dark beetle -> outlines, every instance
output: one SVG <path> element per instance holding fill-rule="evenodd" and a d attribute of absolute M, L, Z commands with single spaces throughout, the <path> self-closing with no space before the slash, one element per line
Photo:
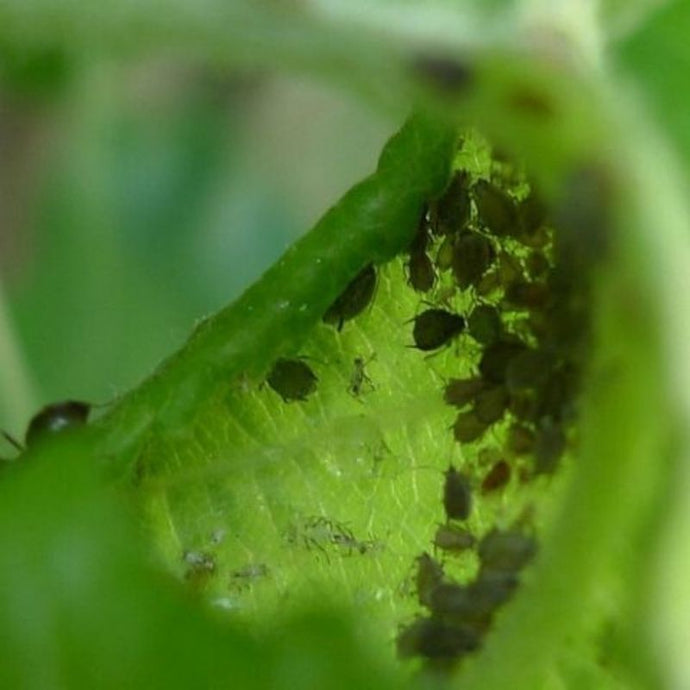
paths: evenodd
<path fill-rule="evenodd" d="M 71 400 L 51 404 L 44 407 L 30 421 L 25 437 L 26 446 L 30 446 L 38 439 L 44 435 L 56 433 L 66 429 L 84 425 L 87 421 L 92 406 L 84 402 Z"/>
<path fill-rule="evenodd" d="M 266 379 L 268 385 L 282 397 L 285 402 L 306 400 L 308 396 L 316 390 L 318 378 L 307 364 L 301 360 L 279 358 L 274 364 Z"/>
<path fill-rule="evenodd" d="M 369 264 L 355 276 L 340 295 L 332 304 L 323 316 L 323 322 L 334 325 L 340 331 L 345 321 L 350 320 L 360 314 L 370 303 L 374 294 L 377 278 L 376 270 L 373 264 Z"/>
<path fill-rule="evenodd" d="M 471 486 L 468 477 L 464 474 L 457 471 L 452 464 L 445 473 L 445 480 L 443 490 L 443 505 L 448 519 L 464 520 L 468 518 L 471 511 L 472 503 L 472 499 Z"/>
<path fill-rule="evenodd" d="M 442 309 L 433 308 L 425 311 L 414 318 L 413 336 L 416 348 L 425 351 L 435 350 L 445 345 L 453 338 L 461 333 L 465 328 L 465 318 Z"/>

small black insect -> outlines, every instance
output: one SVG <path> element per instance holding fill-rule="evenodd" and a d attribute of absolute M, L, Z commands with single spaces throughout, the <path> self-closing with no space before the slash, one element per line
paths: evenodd
<path fill-rule="evenodd" d="M 475 201 L 481 221 L 497 236 L 504 236 L 518 233 L 520 229 L 517 208 L 512 198 L 490 182 L 480 179 L 475 185 L 473 189 Z"/>
<path fill-rule="evenodd" d="M 467 530 L 453 525 L 440 525 L 435 534 L 433 544 L 437 548 L 450 553 L 460 553 L 469 549 L 475 545 L 476 540 L 473 534 Z"/>
<path fill-rule="evenodd" d="M 495 385 L 485 389 L 478 394 L 476 398 L 473 410 L 478 420 L 482 423 L 490 425 L 500 420 L 503 416 L 508 407 L 510 399 L 507 389 L 502 385 Z"/>
<path fill-rule="evenodd" d="M 445 473 L 445 480 L 443 490 L 443 504 L 448 520 L 465 520 L 469 517 L 472 506 L 472 494 L 470 481 L 466 475 L 457 471 L 452 464 Z"/>
<path fill-rule="evenodd" d="M 444 401 L 448 404 L 460 408 L 464 407 L 474 401 L 478 394 L 487 387 L 487 383 L 481 378 L 469 378 L 467 379 L 451 379 L 446 386 L 444 392 Z"/>
<path fill-rule="evenodd" d="M 493 466 L 485 476 L 481 485 L 481 494 L 488 494 L 504 487 L 510 481 L 511 475 L 511 466 L 504 460 L 500 460 Z"/>
<path fill-rule="evenodd" d="M 491 265 L 495 257 L 495 251 L 489 239 L 477 233 L 468 231 L 461 234 L 457 239 L 453 247 L 452 267 L 454 278 L 459 288 L 465 289 L 471 286 L 476 286 Z"/>
<path fill-rule="evenodd" d="M 375 291 L 377 279 L 376 269 L 373 264 L 369 264 L 352 279 L 345 289 L 332 304 L 323 316 L 323 321 L 329 324 L 336 325 L 337 330 L 341 330 L 345 321 L 351 320 L 358 315 L 370 304 Z"/>
<path fill-rule="evenodd" d="M 428 255 L 423 251 L 415 253 L 411 253 L 407 262 L 408 280 L 411 287 L 418 292 L 427 292 L 433 288 L 436 278 L 434 267 L 432 262 Z"/>
<path fill-rule="evenodd" d="M 479 365 L 479 370 L 485 380 L 495 383 L 504 383 L 506 378 L 506 373 L 511 360 L 518 356 L 527 349 L 526 345 L 518 340 L 500 340 L 487 347 L 482 354 Z"/>
<path fill-rule="evenodd" d="M 542 251 L 532 250 L 525 260 L 525 265 L 532 278 L 536 279 L 543 278 L 548 272 L 550 268 L 549 260 Z"/>
<path fill-rule="evenodd" d="M 537 430 L 534 448 L 534 457 L 535 463 L 534 468 L 536 474 L 552 474 L 557 467 L 566 447 L 566 437 L 562 428 L 555 422 L 549 418 L 543 419 Z"/>
<path fill-rule="evenodd" d="M 432 351 L 445 345 L 464 330 L 466 324 L 465 319 L 461 316 L 442 309 L 433 308 L 425 311 L 414 318 L 413 336 L 416 348 L 423 351 Z"/>
<path fill-rule="evenodd" d="M 535 555 L 537 548 L 534 538 L 516 529 L 512 529 L 504 531 L 494 528 L 483 537 L 478 546 L 478 554 L 480 559 L 482 571 L 499 571 L 516 573 L 526 565 Z"/>
<path fill-rule="evenodd" d="M 459 413 L 453 426 L 453 431 L 456 441 L 463 443 L 470 443 L 477 440 L 485 433 L 490 425 L 479 420 L 473 410 L 471 411 Z"/>
<path fill-rule="evenodd" d="M 417 557 L 416 590 L 419 603 L 423 606 L 429 606 L 431 595 L 434 589 L 442 583 L 444 579 L 444 573 L 442 565 L 425 552 Z"/>
<path fill-rule="evenodd" d="M 439 661 L 453 660 L 477 649 L 480 644 L 480 639 L 476 632 L 468 628 L 450 624 L 436 618 L 418 618 L 408 626 L 401 629 L 396 640 L 397 653 L 399 658 L 408 658 L 418 656 Z"/>
<path fill-rule="evenodd" d="M 266 379 L 269 386 L 280 395 L 285 402 L 298 401 L 303 401 L 316 390 L 318 379 L 310 367 L 303 360 L 279 358 L 274 364 Z"/>
<path fill-rule="evenodd" d="M 505 296 L 505 302 L 512 306 L 523 309 L 540 309 L 544 307 L 548 304 L 550 297 L 550 292 L 549 287 L 545 283 L 524 281 L 515 281 L 506 287 Z"/>
<path fill-rule="evenodd" d="M 503 325 L 500 314 L 495 307 L 488 305 L 480 305 L 474 309 L 468 318 L 468 333 L 478 342 L 483 345 L 491 345 L 499 339 L 503 331 Z"/>
<path fill-rule="evenodd" d="M 51 404 L 44 407 L 32 418 L 26 431 L 25 440 L 26 445 L 30 446 L 43 436 L 49 434 L 53 434 L 69 428 L 77 427 L 86 424 L 92 406 L 84 402 L 71 400 Z"/>
<path fill-rule="evenodd" d="M 518 424 L 514 424 L 509 428 L 507 436 L 507 446 L 510 451 L 516 455 L 523 455 L 529 453 L 533 450 L 535 442 L 535 434 L 533 430 L 526 426 Z"/>
<path fill-rule="evenodd" d="M 432 227 L 436 234 L 448 235 L 461 232 L 470 220 L 471 210 L 471 205 L 469 191 L 469 175 L 464 171 L 457 171 L 453 177 L 448 187 L 443 194 L 437 201 L 433 209 L 433 220 Z"/>

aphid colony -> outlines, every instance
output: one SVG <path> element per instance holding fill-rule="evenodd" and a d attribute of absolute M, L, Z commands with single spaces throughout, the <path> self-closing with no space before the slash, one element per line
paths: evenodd
<path fill-rule="evenodd" d="M 467 654 L 479 648 L 496 612 L 511 599 L 517 588 L 521 569 L 528 564 L 536 552 L 536 540 L 519 522 L 507 530 L 492 528 L 478 541 L 468 529 L 457 524 L 469 518 L 472 505 L 471 483 L 469 478 L 451 465 L 446 473 L 442 497 L 447 523 L 438 527 L 433 545 L 451 558 L 476 547 L 480 565 L 477 575 L 468 584 L 460 584 L 447 575 L 443 564 L 425 552 L 416 559 L 416 591 L 418 602 L 428 613 L 418 617 L 409 624 L 401 627 L 397 639 L 397 650 L 400 658 L 423 657 L 432 667 L 442 669 L 450 667 Z"/>
<path fill-rule="evenodd" d="M 514 595 L 519 573 L 536 552 L 536 539 L 519 523 L 508 529 L 491 528 L 479 539 L 462 524 L 472 512 L 473 486 L 482 497 L 502 490 L 512 479 L 516 463 L 532 458 L 517 474 L 522 482 L 554 472 L 573 437 L 581 375 L 589 346 L 588 271 L 567 251 L 538 195 L 514 169 L 503 177 L 475 178 L 466 171 L 456 172 L 442 196 L 429 202 L 422 213 L 405 262 L 410 287 L 430 302 L 413 318 L 412 335 L 416 348 L 426 353 L 435 351 L 462 337 L 462 361 L 458 358 L 458 376 L 449 375 L 442 392 L 445 403 L 458 411 L 451 429 L 455 440 L 462 445 L 482 441 L 493 426 L 501 424 L 495 457 L 480 468 L 473 464 L 468 471 L 448 467 L 441 501 L 448 521 L 437 528 L 431 545 L 450 559 L 476 548 L 480 572 L 468 585 L 455 582 L 445 572 L 444 564 L 425 552 L 416 561 L 417 599 L 427 612 L 399 630 L 397 645 L 399 657 L 420 657 L 433 667 L 448 667 L 480 646 L 496 611 Z M 454 358 L 445 358 L 452 372 Z M 466 306 L 456 311 L 453 301 Z M 443 301 L 433 301 L 442 293 Z"/>

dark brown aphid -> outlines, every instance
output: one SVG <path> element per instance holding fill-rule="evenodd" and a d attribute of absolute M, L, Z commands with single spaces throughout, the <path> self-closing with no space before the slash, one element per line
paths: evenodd
<path fill-rule="evenodd" d="M 476 294 L 481 297 L 487 297 L 502 287 L 502 281 L 498 268 L 494 267 L 486 273 L 475 287 Z"/>
<path fill-rule="evenodd" d="M 376 288 L 377 274 L 373 264 L 369 264 L 359 272 L 324 314 L 323 319 L 325 323 L 336 325 L 337 330 L 341 330 L 345 321 L 351 320 L 358 315 L 370 304 Z"/>
<path fill-rule="evenodd" d="M 469 221 L 471 212 L 471 207 L 469 191 L 469 175 L 463 171 L 457 171 L 453 177 L 447 189 L 435 204 L 434 218 L 435 222 L 432 226 L 437 234 L 443 234 L 458 233 L 464 229 Z"/>
<path fill-rule="evenodd" d="M 451 379 L 446 386 L 444 392 L 444 401 L 448 404 L 456 407 L 461 408 L 473 402 L 478 394 L 486 388 L 487 384 L 482 378 L 470 378 L 468 379 Z"/>
<path fill-rule="evenodd" d="M 481 485 L 481 493 L 486 494 L 491 493 L 506 486 L 510 480 L 511 476 L 511 468 L 508 462 L 504 460 L 499 460 L 489 471 L 485 476 Z"/>
<path fill-rule="evenodd" d="M 312 370 L 304 361 L 297 359 L 289 359 L 279 358 L 274 364 L 266 379 L 269 386 L 283 398 L 284 402 L 303 401 L 316 390 L 318 379 Z"/>
<path fill-rule="evenodd" d="M 558 465 L 560 459 L 566 448 L 566 438 L 563 429 L 551 419 L 543 419 L 537 431 L 534 448 L 535 474 L 550 474 L 554 472 Z"/>
<path fill-rule="evenodd" d="M 514 424 L 509 428 L 507 436 L 507 446 L 510 451 L 516 455 L 523 455 L 529 453 L 533 450 L 535 442 L 535 434 L 529 427 L 518 424 Z"/>
<path fill-rule="evenodd" d="M 522 200 L 518 207 L 518 213 L 520 224 L 520 233 L 517 238 L 522 242 L 529 241 L 543 226 L 546 222 L 547 218 L 547 207 L 538 195 L 533 190 L 529 196 Z"/>
<path fill-rule="evenodd" d="M 511 361 L 526 350 L 527 346 L 518 340 L 501 340 L 487 347 L 484 351 L 480 360 L 479 367 L 479 371 L 486 380 L 495 383 L 504 383 L 506 379 L 506 372 Z"/>
<path fill-rule="evenodd" d="M 507 286 L 514 282 L 524 280 L 521 266 L 517 258 L 511 254 L 504 251 L 499 254 L 498 261 L 498 274 L 501 286 Z"/>
<path fill-rule="evenodd" d="M 477 285 L 495 258 L 495 252 L 489 239 L 477 233 L 467 231 L 463 233 L 456 239 L 453 249 L 452 267 L 454 278 L 459 288 L 465 289 L 472 285 Z"/>
<path fill-rule="evenodd" d="M 511 359 L 506 370 L 506 386 L 512 394 L 528 391 L 534 391 L 541 387 L 548 379 L 553 369 L 553 358 L 541 350 L 527 349 Z"/>
<path fill-rule="evenodd" d="M 525 390 L 511 393 L 510 398 L 509 410 L 519 421 L 535 423 L 541 416 L 539 412 L 539 400 L 533 391 Z"/>
<path fill-rule="evenodd" d="M 83 402 L 70 400 L 51 404 L 43 408 L 32 418 L 26 431 L 25 440 L 26 445 L 30 446 L 43 436 L 60 432 L 66 429 L 81 426 L 86 424 L 91 408 L 90 404 Z"/>
<path fill-rule="evenodd" d="M 435 588 L 439 586 L 444 580 L 444 574 L 442 566 L 426 552 L 417 557 L 416 589 L 419 602 L 422 606 L 430 606 L 431 595 Z"/>
<path fill-rule="evenodd" d="M 522 281 L 516 281 L 507 286 L 505 293 L 505 302 L 517 308 L 532 309 L 539 309 L 545 307 L 549 301 L 550 297 L 550 292 L 549 287 L 545 283 Z"/>
<path fill-rule="evenodd" d="M 416 253 L 411 253 L 407 262 L 408 280 L 411 287 L 418 292 L 427 292 L 432 289 L 436 279 L 436 275 L 432 261 L 424 251 Z"/>
<path fill-rule="evenodd" d="M 443 491 L 443 503 L 446 514 L 448 520 L 465 520 L 469 517 L 472 506 L 472 494 L 470 481 L 466 475 L 457 471 L 451 464 L 445 474 L 445 479 Z"/>
<path fill-rule="evenodd" d="M 549 261 L 542 251 L 534 250 L 525 258 L 525 265 L 532 278 L 536 279 L 543 278 L 548 272 L 550 268 Z"/>
<path fill-rule="evenodd" d="M 476 632 L 468 628 L 455 626 L 444 622 L 436 618 L 418 618 L 406 628 L 401 629 L 396 641 L 397 654 L 399 658 L 407 658 L 419 656 L 429 659 L 440 660 L 451 660 L 456 659 L 467 653 L 475 650 L 479 647 L 480 639 Z"/>
<path fill-rule="evenodd" d="M 481 221 L 497 236 L 513 235 L 519 232 L 520 228 L 516 204 L 510 196 L 491 183 L 485 180 L 478 180 L 473 189 L 475 201 Z"/>
<path fill-rule="evenodd" d="M 442 309 L 433 308 L 425 311 L 414 318 L 413 336 L 416 348 L 425 351 L 435 350 L 445 345 L 465 329 L 465 318 Z"/>
<path fill-rule="evenodd" d="M 522 569 L 535 555 L 537 548 L 536 541 L 530 536 L 516 529 L 512 529 L 504 531 L 494 528 L 483 537 L 479 544 L 478 549 L 482 572 L 497 571 L 515 573 Z"/>
<path fill-rule="evenodd" d="M 456 441 L 463 443 L 470 443 L 480 438 L 486 431 L 490 425 L 480 421 L 477 417 L 474 411 L 470 411 L 459 413 L 453 426 L 453 431 Z"/>
<path fill-rule="evenodd" d="M 440 525 L 437 529 L 434 538 L 434 547 L 450 553 L 459 553 L 467 550 L 473 547 L 476 542 L 474 535 L 467 530 L 453 525 Z"/>
<path fill-rule="evenodd" d="M 443 271 L 451 268 L 453 261 L 454 249 L 456 238 L 455 234 L 449 234 L 445 236 L 438 249 L 436 257 L 436 265 L 439 270 Z"/>
<path fill-rule="evenodd" d="M 436 588 L 433 593 L 430 608 L 434 616 L 454 626 L 471 629 L 480 635 L 484 633 L 490 625 L 493 614 L 500 604 L 506 600 L 505 588 L 488 587 L 478 581 L 468 585 L 460 585 L 452 583 L 445 583 Z"/>
<path fill-rule="evenodd" d="M 468 333 L 479 343 L 485 345 L 490 345 L 499 339 L 503 331 L 503 324 L 499 312 L 495 307 L 488 305 L 480 305 L 474 309 L 468 318 Z"/>
<path fill-rule="evenodd" d="M 509 402 L 509 395 L 507 389 L 502 385 L 494 385 L 484 390 L 477 395 L 473 409 L 476 416 L 479 421 L 488 425 L 492 424 L 500 420 L 506 412 Z"/>

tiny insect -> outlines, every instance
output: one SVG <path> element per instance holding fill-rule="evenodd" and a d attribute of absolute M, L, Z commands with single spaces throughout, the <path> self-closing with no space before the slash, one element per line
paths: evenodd
<path fill-rule="evenodd" d="M 434 208 L 434 222 L 433 227 L 436 233 L 445 235 L 462 231 L 469 221 L 471 212 L 471 205 L 469 191 L 469 175 L 464 171 L 457 171 L 453 177 L 448 187 L 444 193 L 437 201 Z"/>
<path fill-rule="evenodd" d="M 490 425 L 500 420 L 506 411 L 509 403 L 509 395 L 507 389 L 502 385 L 495 385 L 485 389 L 477 395 L 473 410 L 478 420 L 482 423 Z"/>
<path fill-rule="evenodd" d="M 506 486 L 510 480 L 511 476 L 511 466 L 504 460 L 500 460 L 493 466 L 485 476 L 481 485 L 481 493 L 485 495 L 493 492 Z"/>
<path fill-rule="evenodd" d="M 549 288 L 545 283 L 524 281 L 515 281 L 507 286 L 504 299 L 506 303 L 512 306 L 523 309 L 540 309 L 546 307 L 551 296 Z"/>
<path fill-rule="evenodd" d="M 464 655 L 477 649 L 480 644 L 480 639 L 476 632 L 471 629 L 450 624 L 436 618 L 418 618 L 408 626 L 401 628 L 396 640 L 397 656 L 402 659 L 419 656 L 439 661 L 457 659 Z"/>
<path fill-rule="evenodd" d="M 444 579 L 444 573 L 443 568 L 440 563 L 431 557 L 428 553 L 425 552 L 416 558 L 417 565 L 417 569 L 415 581 L 418 600 L 422 606 L 430 606 L 431 596 L 434 589 L 439 586 Z"/>
<path fill-rule="evenodd" d="M 411 253 L 407 262 L 408 282 L 413 289 L 418 292 L 428 292 L 433 288 L 436 278 L 436 276 L 433 264 L 426 252 L 423 251 L 415 253 Z"/>
<path fill-rule="evenodd" d="M 566 438 L 563 429 L 555 422 L 549 418 L 543 419 L 537 430 L 534 448 L 534 468 L 535 474 L 552 474 L 558 466 L 559 461 L 565 450 L 566 446 Z"/>
<path fill-rule="evenodd" d="M 454 277 L 459 288 L 465 289 L 471 286 L 477 286 L 485 272 L 489 269 L 495 257 L 495 252 L 489 239 L 477 233 L 467 231 L 461 234 L 457 239 L 453 248 L 452 268 Z"/>
<path fill-rule="evenodd" d="M 505 383 L 507 369 L 512 359 L 516 357 L 526 350 L 527 346 L 519 340 L 501 340 L 487 347 L 483 352 L 479 365 L 479 370 L 485 380 L 495 383 Z"/>
<path fill-rule="evenodd" d="M 474 198 L 480 218 L 484 224 L 497 236 L 503 236 L 515 234 L 520 231 L 517 207 L 512 198 L 490 182 L 480 179 L 473 187 Z"/>
<path fill-rule="evenodd" d="M 414 318 L 413 336 L 416 348 L 423 351 L 431 351 L 442 347 L 448 343 L 465 329 L 466 322 L 462 316 L 437 308 L 433 308 L 425 311 Z"/>
<path fill-rule="evenodd" d="M 529 427 L 518 424 L 514 424 L 509 428 L 507 436 L 507 446 L 510 451 L 516 455 L 523 455 L 529 453 L 533 450 L 535 442 L 535 434 Z"/>
<path fill-rule="evenodd" d="M 506 385 L 509 391 L 513 394 L 529 391 L 534 391 L 540 388 L 548 379 L 553 367 L 553 358 L 544 351 L 535 349 L 527 349 L 511 359 L 506 369 Z"/>
<path fill-rule="evenodd" d="M 505 530 L 505 531 L 494 528 L 481 539 L 478 548 L 478 554 L 480 559 L 482 572 L 493 571 L 511 572 L 515 573 L 522 569 L 535 555 L 537 548 L 534 538 L 516 529 Z"/>
<path fill-rule="evenodd" d="M 543 278 L 548 273 L 550 266 L 548 259 L 542 251 L 534 250 L 525 258 L 525 265 L 531 276 L 535 279 Z"/>
<path fill-rule="evenodd" d="M 453 465 L 450 465 L 448 469 L 444 474 L 445 478 L 443 490 L 443 503 L 446 515 L 448 520 L 465 520 L 469 517 L 472 506 L 472 498 L 471 485 L 468 477 L 464 474 L 457 471 Z"/>
<path fill-rule="evenodd" d="M 495 307 L 488 305 L 480 305 L 473 310 L 468 318 L 468 333 L 479 343 L 485 345 L 491 345 L 499 339 L 503 331 L 503 325 L 500 314 Z"/>
<path fill-rule="evenodd" d="M 310 367 L 303 360 L 279 358 L 274 364 L 266 379 L 269 386 L 282 397 L 285 402 L 304 401 L 316 390 L 318 379 Z"/>
<path fill-rule="evenodd" d="M 473 410 L 467 412 L 460 412 L 456 418 L 453 428 L 454 438 L 460 443 L 470 443 L 475 441 L 482 437 L 490 425 L 479 420 Z"/>
<path fill-rule="evenodd" d="M 536 192 L 532 191 L 526 198 L 521 201 L 518 207 L 518 215 L 520 223 L 520 231 L 518 238 L 521 242 L 528 241 L 542 228 L 547 219 L 547 210 L 546 206 Z"/>
<path fill-rule="evenodd" d="M 32 418 L 26 431 L 25 440 L 26 445 L 30 446 L 44 435 L 57 433 L 69 428 L 77 427 L 86 424 L 92 406 L 84 402 L 71 400 L 50 404 L 43 408 Z"/>
<path fill-rule="evenodd" d="M 323 316 L 323 322 L 337 326 L 337 330 L 341 330 L 345 321 L 351 320 L 358 315 L 370 304 L 375 291 L 377 279 L 376 267 L 370 263 L 352 279 L 345 289 L 335 300 Z"/>
<path fill-rule="evenodd" d="M 253 584 L 269 576 L 270 573 L 268 567 L 263 563 L 250 563 L 239 569 L 231 572 L 229 584 L 230 588 L 240 590 L 248 588 Z"/>
<path fill-rule="evenodd" d="M 353 369 L 348 388 L 348 392 L 352 395 L 356 397 L 360 396 L 365 385 L 373 389 L 374 385 L 370 377 L 366 374 L 365 367 L 375 356 L 375 354 L 365 361 L 362 357 L 356 357 L 353 362 Z"/>
<path fill-rule="evenodd" d="M 435 547 L 449 553 L 460 553 L 472 548 L 475 544 L 476 540 L 473 534 L 467 530 L 453 525 L 439 525 L 435 534 L 433 543 Z"/>
<path fill-rule="evenodd" d="M 444 401 L 448 404 L 460 408 L 464 407 L 474 401 L 478 394 L 487 387 L 487 383 L 480 377 L 464 379 L 450 379 L 444 390 Z"/>

